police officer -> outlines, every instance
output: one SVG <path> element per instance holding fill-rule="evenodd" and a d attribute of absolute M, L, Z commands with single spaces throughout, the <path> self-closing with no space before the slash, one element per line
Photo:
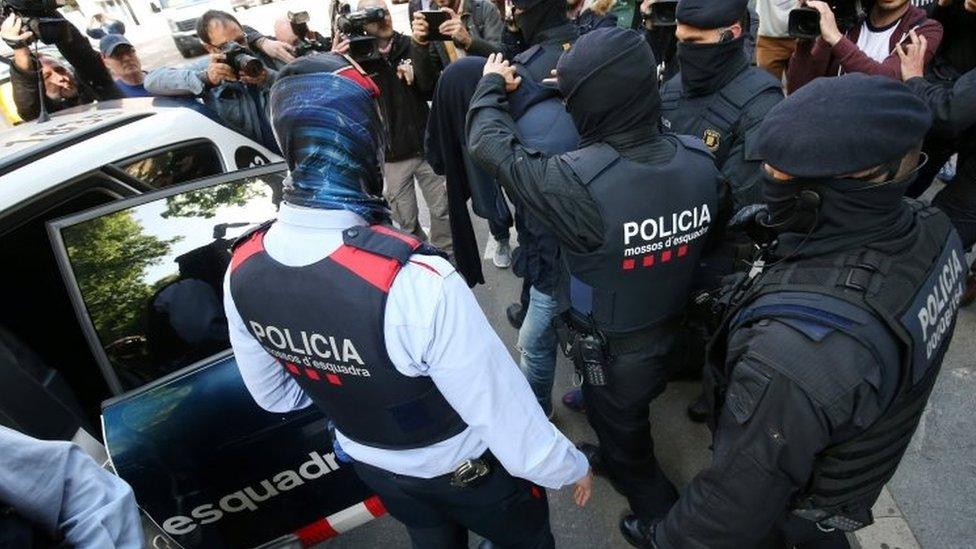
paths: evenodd
<path fill-rule="evenodd" d="M 634 545 L 662 547 L 748 547 L 761 546 L 847 547 L 845 533 L 872 523 L 871 507 L 896 469 L 917 426 L 951 340 L 965 275 L 960 239 L 945 214 L 902 197 L 917 171 L 920 146 L 932 119 L 927 106 L 902 84 L 883 77 L 854 74 L 814 81 L 773 108 L 761 126 L 756 146 L 766 162 L 762 193 L 769 210 L 755 220 L 775 235 L 761 274 L 736 286 L 729 295 L 732 305 L 709 351 L 709 394 L 714 395 L 714 453 L 712 465 L 693 479 L 667 517 Z"/>
<path fill-rule="evenodd" d="M 582 506 L 589 497 L 591 480 L 585 457 L 545 419 L 521 373 L 489 325 L 469 289 L 447 261 L 414 237 L 390 229 L 387 206 L 381 199 L 383 132 L 375 101 L 379 91 L 370 80 L 333 53 L 302 57 L 283 69 L 272 92 L 273 124 L 290 171 L 277 221 L 247 236 L 237 245 L 224 287 L 230 337 L 243 379 L 256 402 L 269 411 L 285 412 L 315 404 L 335 423 L 335 438 L 363 481 L 380 495 L 389 513 L 406 525 L 415 548 L 467 548 L 467 529 L 505 547 L 553 547 L 545 489 L 576 483 L 575 501 Z"/>
<path fill-rule="evenodd" d="M 761 162 L 755 150 L 756 130 L 767 112 L 783 98 L 781 84 L 766 71 L 751 65 L 743 44 L 749 34 L 747 0 L 679 0 L 676 12 L 677 59 L 682 70 L 662 86 L 662 123 L 670 131 L 699 137 L 714 154 L 716 164 L 731 188 L 732 207 L 734 211 L 758 201 L 758 183 L 761 178 Z M 722 242 L 704 260 L 694 286 L 696 294 L 717 289 L 720 279 L 751 258 L 753 251 L 752 244 L 743 234 L 729 233 L 722 236 Z M 686 320 L 677 353 L 684 363 L 677 369 L 699 371 L 711 321 L 704 311 L 692 310 Z M 707 405 L 701 397 L 689 405 L 688 413 L 692 420 L 702 422 L 707 415 Z"/>
<path fill-rule="evenodd" d="M 690 280 L 714 218 L 719 193 L 718 174 L 709 152 L 694 138 L 660 134 L 658 129 L 659 101 L 652 51 L 638 32 L 616 28 L 601 28 L 586 34 L 557 62 L 558 86 L 580 136 L 581 149 L 553 157 L 524 146 L 509 111 L 508 92 L 521 84 L 515 68 L 495 55 L 489 60 L 468 114 L 468 144 L 473 158 L 544 222 L 559 241 L 570 274 L 567 322 L 571 329 L 574 364 L 582 380 L 588 418 L 601 443 L 593 462 L 600 462 L 617 490 L 623 492 L 639 521 L 649 522 L 665 513 L 678 495 L 655 460 L 650 432 L 648 404 L 666 387 L 665 360 L 673 335 L 672 320 L 683 311 Z M 638 520 L 632 515 L 621 521 L 624 528 L 634 528 Z"/>
<path fill-rule="evenodd" d="M 716 164 L 731 185 L 734 210 L 758 200 L 758 184 L 761 179 L 761 162 L 755 150 L 756 130 L 768 111 L 783 98 L 782 85 L 767 72 L 751 65 L 743 50 L 743 42 L 750 29 L 742 23 L 748 21 L 747 0 L 679 0 L 676 12 L 677 57 L 681 71 L 662 86 L 662 122 L 668 131 L 696 136 L 701 139 L 714 155 Z"/>

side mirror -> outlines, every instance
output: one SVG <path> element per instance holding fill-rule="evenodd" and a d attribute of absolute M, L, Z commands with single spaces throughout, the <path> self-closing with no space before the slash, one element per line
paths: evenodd
<path fill-rule="evenodd" d="M 157 3 L 153 2 L 150 2 L 150 8 L 153 13 L 159 13 L 162 11 L 160 7 Z"/>

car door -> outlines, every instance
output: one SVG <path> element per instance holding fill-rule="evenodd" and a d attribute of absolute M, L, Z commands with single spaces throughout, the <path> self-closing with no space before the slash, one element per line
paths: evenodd
<path fill-rule="evenodd" d="M 307 543 L 319 541 L 382 514 L 382 507 L 347 465 L 336 460 L 324 418 L 314 407 L 286 414 L 269 413 L 258 407 L 246 390 L 229 347 L 222 292 L 232 241 L 246 231 L 275 216 L 285 169 L 279 164 L 212 178 L 127 199 L 52 222 L 47 226 L 79 321 L 114 396 L 102 406 L 103 439 L 116 472 L 133 486 L 139 505 L 178 543 L 186 547 L 252 547 L 283 537 Z"/>

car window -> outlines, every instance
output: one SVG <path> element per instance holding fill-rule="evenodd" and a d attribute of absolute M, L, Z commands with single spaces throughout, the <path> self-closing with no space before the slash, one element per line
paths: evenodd
<path fill-rule="evenodd" d="M 224 172 L 219 152 L 215 144 L 208 140 L 202 139 L 174 146 L 142 156 L 134 160 L 123 160 L 115 164 L 130 175 L 152 187 L 159 189 L 219 174 Z"/>
<path fill-rule="evenodd" d="M 222 280 L 230 260 L 232 242 L 248 229 L 274 217 L 284 172 L 277 172 L 189 190 L 99 215 L 83 217 L 81 221 L 62 226 L 59 233 L 86 312 L 101 346 L 124 391 L 131 390 L 228 348 L 227 324 L 223 309 Z"/>

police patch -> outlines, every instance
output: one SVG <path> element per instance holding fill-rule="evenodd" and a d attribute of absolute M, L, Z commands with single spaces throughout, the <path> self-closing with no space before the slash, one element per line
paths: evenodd
<path fill-rule="evenodd" d="M 714 153 L 719 148 L 721 136 L 719 132 L 713 129 L 706 129 L 703 136 L 703 141 L 706 146 Z"/>

